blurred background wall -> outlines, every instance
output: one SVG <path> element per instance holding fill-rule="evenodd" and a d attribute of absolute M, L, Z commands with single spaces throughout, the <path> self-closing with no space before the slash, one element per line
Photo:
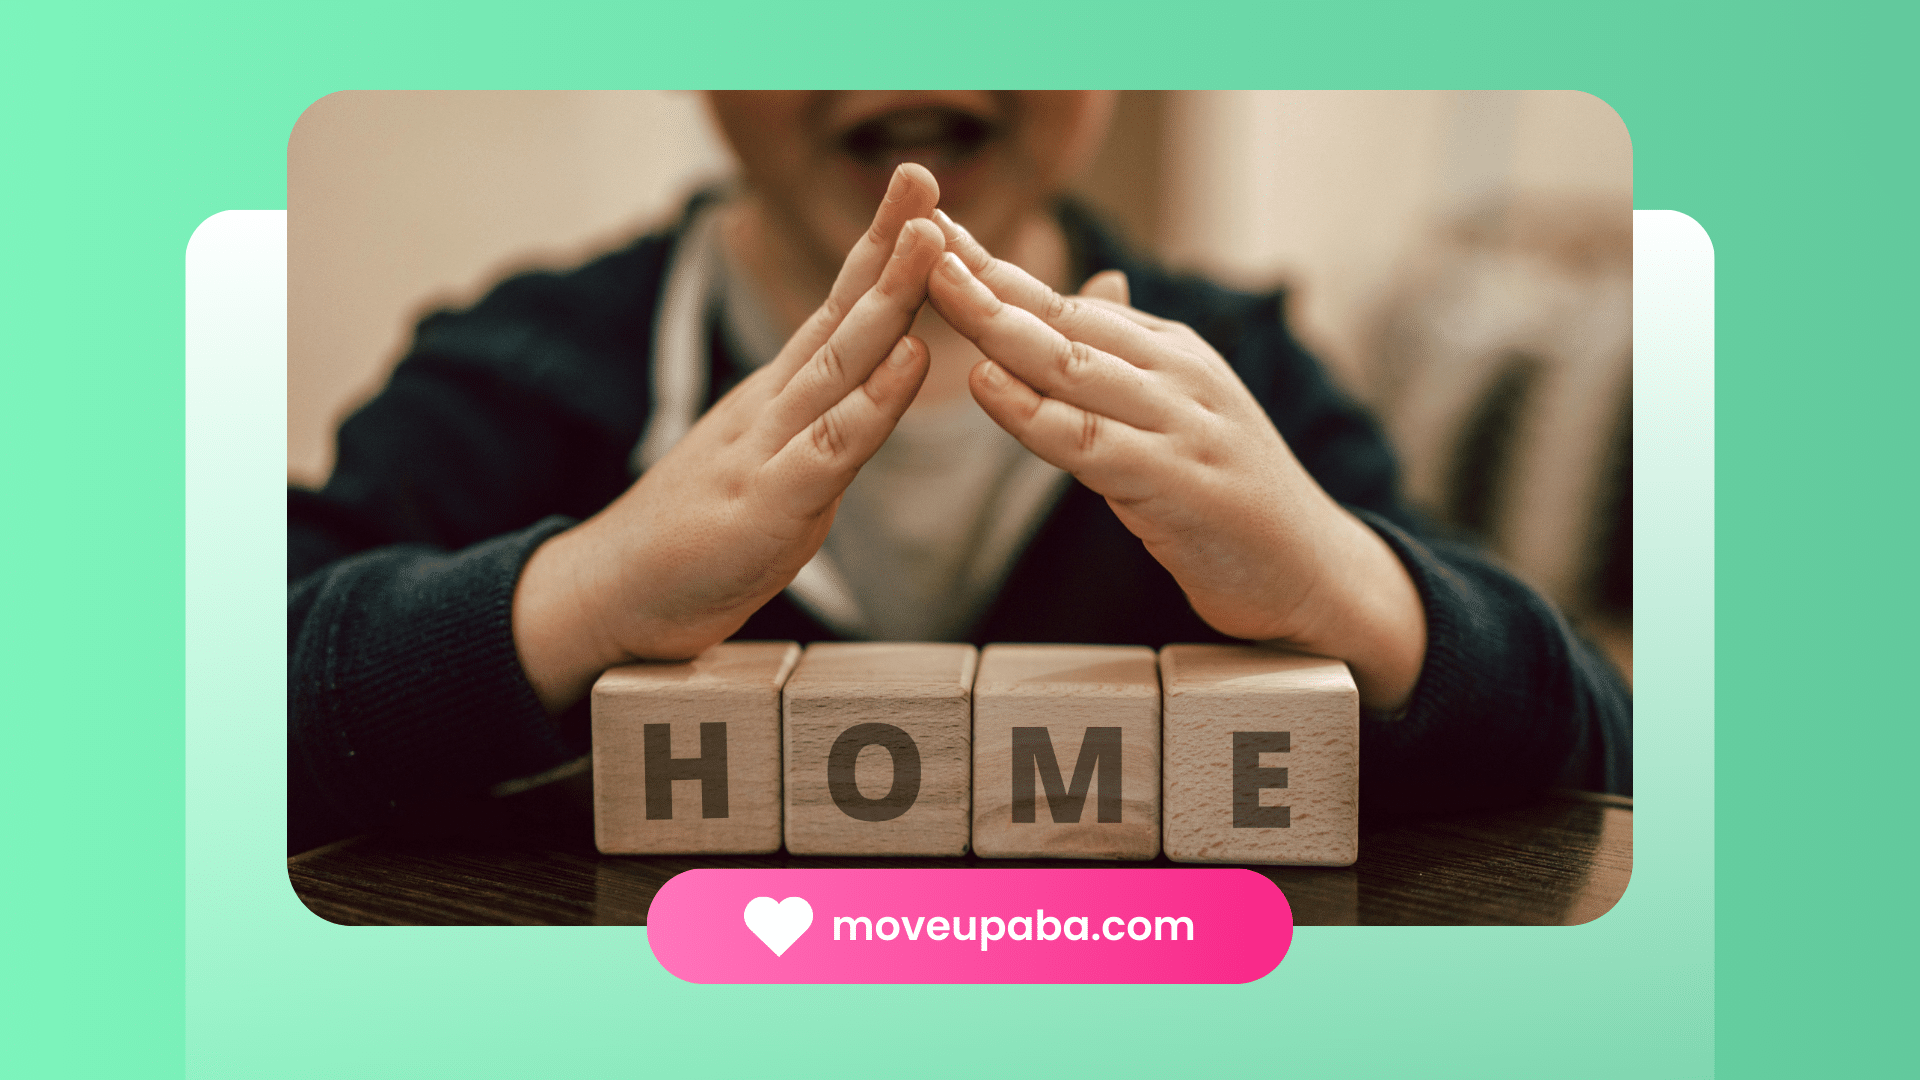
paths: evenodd
<path fill-rule="evenodd" d="M 537 266 L 566 266 L 632 236 L 666 217 L 695 183 L 727 173 L 729 157 L 706 121 L 698 94 L 683 92 L 520 92 L 354 91 L 325 97 L 302 115 L 289 142 L 289 306 L 288 473 L 294 483 L 321 484 L 332 466 L 334 430 L 349 411 L 377 391 L 409 343 L 414 322 L 433 308 L 470 303 L 507 272 Z"/>
<path fill-rule="evenodd" d="M 1440 91 L 1424 92 L 1124 92 L 1107 146 L 1078 186 L 1138 243 L 1167 261 L 1249 289 L 1285 285 L 1294 328 L 1348 389 L 1378 410 L 1404 459 L 1409 496 L 1439 521 L 1483 542 L 1574 615 L 1630 669 L 1630 143 L 1624 125 L 1605 103 L 1579 92 Z M 311 106 L 290 139 L 288 473 L 293 483 L 322 484 L 331 466 L 333 428 L 379 387 L 406 347 L 414 320 L 435 307 L 468 303 L 508 271 L 571 264 L 668 219 L 691 188 L 727 173 L 730 161 L 693 92 L 368 92 L 338 93 Z"/>

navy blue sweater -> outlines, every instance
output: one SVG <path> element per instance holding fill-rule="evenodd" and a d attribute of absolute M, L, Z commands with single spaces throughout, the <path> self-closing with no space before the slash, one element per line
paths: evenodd
<path fill-rule="evenodd" d="M 677 227 L 564 274 L 534 273 L 507 280 L 470 310 L 428 316 L 385 390 L 342 425 L 335 470 L 322 492 L 289 491 L 289 848 L 296 851 L 378 825 L 411 805 L 475 791 L 560 764 L 587 751 L 585 703 L 556 720 L 546 715 L 517 662 L 510 607 L 521 566 L 540 542 L 606 506 L 632 483 L 628 460 L 649 415 L 649 359 L 656 308 Z M 1372 418 L 1335 388 L 1285 328 L 1282 294 L 1247 295 L 1137 260 L 1071 203 L 1060 208 L 1078 271 L 1125 270 L 1137 308 L 1191 325 L 1231 362 L 1305 467 L 1329 493 L 1381 533 L 1411 571 L 1426 610 L 1429 643 L 1420 680 L 1402 718 L 1362 718 L 1362 813 L 1432 812 L 1517 801 L 1552 785 L 1631 794 L 1631 699 L 1616 673 L 1575 635 L 1549 603 L 1471 549 L 1430 537 L 1397 498 L 1394 458 Z M 1145 644 L 1227 641 L 1195 615 L 1177 584 L 1093 491 L 1074 483 L 1039 528 L 968 640 Z M 739 638 L 831 641 L 836 635 L 781 594 L 751 617 Z M 739 376 L 713 334 L 714 397 Z"/>

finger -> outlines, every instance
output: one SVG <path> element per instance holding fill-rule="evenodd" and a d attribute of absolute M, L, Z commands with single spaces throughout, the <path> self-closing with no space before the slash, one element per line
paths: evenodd
<path fill-rule="evenodd" d="M 1089 296 L 1084 291 L 1076 298 L 1077 302 L 1098 308 L 1153 332 L 1162 332 L 1170 330 L 1181 325 L 1170 320 L 1163 319 L 1132 307 L 1122 302 L 1117 302 L 1103 297 Z"/>
<path fill-rule="evenodd" d="M 1128 306 L 1130 298 L 1130 291 L 1128 279 L 1123 271 L 1115 269 L 1100 272 L 1089 278 L 1083 285 L 1079 293 L 1080 297 L 1102 300 L 1122 306 Z"/>
<path fill-rule="evenodd" d="M 876 282 L 851 307 L 846 316 L 769 405 L 764 432 L 769 456 L 866 380 L 910 326 L 925 299 L 928 273 L 944 249 L 939 231 L 924 219 L 915 219 L 901 229 L 891 258 Z"/>
<path fill-rule="evenodd" d="M 781 510 L 794 517 L 808 517 L 820 512 L 841 495 L 856 473 L 885 441 L 914 398 L 928 370 L 929 352 L 922 340 L 908 334 L 899 341 L 872 375 L 791 439 L 764 467 L 772 491 L 782 500 Z"/>
<path fill-rule="evenodd" d="M 935 208 L 940 195 L 937 181 L 925 167 L 910 161 L 897 167 L 868 230 L 848 253 L 825 302 L 794 335 L 770 365 L 777 373 L 775 378 L 781 385 L 806 363 L 861 298 L 878 281 L 891 259 L 901 230 L 909 220 L 927 217 Z"/>
<path fill-rule="evenodd" d="M 1140 366 L 1155 366 L 1165 352 L 1149 328 L 1151 323 L 1121 315 L 1103 304 L 1062 296 L 1015 264 L 993 257 L 977 240 L 942 211 L 934 210 L 933 219 L 943 232 L 947 246 L 987 288 L 1002 300 L 1031 312 L 1068 337 L 1121 356 Z M 1140 313 L 1153 323 L 1165 322 Z"/>
<path fill-rule="evenodd" d="M 1026 310 L 1000 300 L 979 281 L 952 252 L 943 255 L 929 282 L 929 294 L 936 308 L 951 326 L 1034 390 L 1092 412 L 1150 430 L 1165 430 L 1172 396 L 1159 384 L 1159 377 L 1091 345 L 1068 338 Z"/>
<path fill-rule="evenodd" d="M 1084 301 L 1093 303 L 1110 312 L 1151 330 L 1163 330 L 1175 324 L 1130 307 L 1130 285 L 1124 272 L 1117 269 L 1111 269 L 1094 274 L 1083 285 L 1078 296 Z"/>
<path fill-rule="evenodd" d="M 1168 457 L 1164 437 L 1086 410 L 1056 398 L 1043 396 L 989 358 L 977 364 L 970 374 L 970 389 L 983 410 L 1036 456 L 1068 472 L 1097 493 L 1124 503 L 1148 498 L 1156 489 L 1157 464 Z"/>

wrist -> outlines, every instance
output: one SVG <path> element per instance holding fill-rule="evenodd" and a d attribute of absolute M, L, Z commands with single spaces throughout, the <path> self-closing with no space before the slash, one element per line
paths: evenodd
<path fill-rule="evenodd" d="M 1344 508 L 1340 508 L 1324 554 L 1326 588 L 1316 591 L 1317 608 L 1301 624 L 1310 628 L 1294 643 L 1307 651 L 1344 660 L 1352 669 L 1363 707 L 1375 713 L 1393 714 L 1404 711 L 1423 668 L 1426 646 L 1425 609 L 1411 575 L 1390 546 L 1372 528 Z"/>
<path fill-rule="evenodd" d="M 523 569 L 513 598 L 513 632 L 522 670 L 548 713 L 556 715 L 583 697 L 601 672 L 631 658 L 619 645 L 604 611 L 605 590 L 593 587 L 590 579 L 595 564 L 586 551 L 592 541 L 584 524 L 550 538 L 532 553 Z"/>
<path fill-rule="evenodd" d="M 639 661 L 674 661 L 691 659 L 730 636 L 766 598 L 736 595 L 734 582 L 711 588 L 712 567 L 699 560 L 700 545 L 692 540 L 673 545 L 607 515 L 583 524 L 561 550 L 570 570 L 582 654 L 594 657 L 597 673 L 617 664 Z"/>

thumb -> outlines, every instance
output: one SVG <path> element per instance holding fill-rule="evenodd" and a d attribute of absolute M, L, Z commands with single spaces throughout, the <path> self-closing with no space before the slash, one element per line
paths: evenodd
<path fill-rule="evenodd" d="M 1096 274 L 1089 278 L 1080 291 L 1080 296 L 1110 301 L 1123 305 L 1130 305 L 1130 290 L 1125 273 L 1119 270 L 1107 270 Z"/>

